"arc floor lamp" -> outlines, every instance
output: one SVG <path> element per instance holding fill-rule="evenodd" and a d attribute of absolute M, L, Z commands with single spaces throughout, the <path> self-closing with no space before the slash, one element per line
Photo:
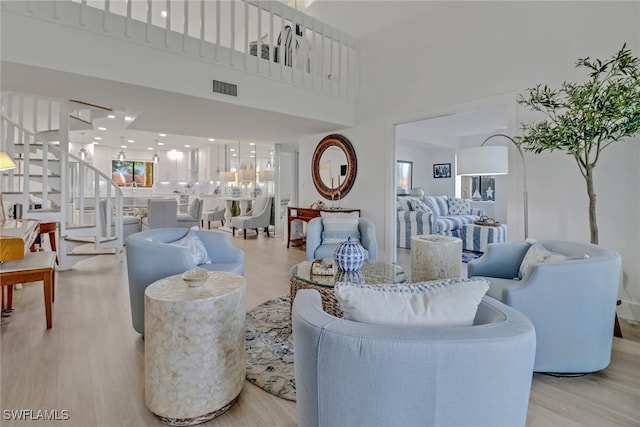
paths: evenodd
<path fill-rule="evenodd" d="M 505 138 L 516 146 L 522 162 L 523 172 L 523 200 L 524 222 L 524 234 L 525 240 L 528 236 L 528 195 L 526 179 L 526 165 L 523 153 L 519 145 L 508 135 L 499 133 L 488 137 L 477 147 L 466 148 L 458 150 L 456 154 L 457 160 L 457 165 L 456 174 L 462 176 L 499 175 L 505 175 L 509 173 L 508 162 L 508 147 L 502 146 L 486 146 L 485 144 L 490 140 L 498 137 Z"/>

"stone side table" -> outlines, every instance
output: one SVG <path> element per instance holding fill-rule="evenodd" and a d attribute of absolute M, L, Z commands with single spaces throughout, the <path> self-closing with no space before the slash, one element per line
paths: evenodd
<path fill-rule="evenodd" d="M 461 274 L 462 240 L 460 238 L 430 234 L 428 235 L 417 235 L 411 237 L 411 248 L 412 270 L 411 281 L 415 283 L 425 281 L 452 278 L 459 278 Z"/>
<path fill-rule="evenodd" d="M 245 379 L 245 279 L 237 274 L 226 272 L 211 272 L 207 278 L 199 282 L 185 282 L 180 274 L 153 282 L 145 291 L 145 402 L 150 411 L 166 424 L 184 426 L 205 422 L 227 411 L 237 400 Z"/>

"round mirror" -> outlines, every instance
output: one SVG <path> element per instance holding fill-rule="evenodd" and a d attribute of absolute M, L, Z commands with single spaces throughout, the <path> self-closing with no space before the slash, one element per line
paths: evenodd
<path fill-rule="evenodd" d="M 312 175 L 314 184 L 318 192 L 325 198 L 330 200 L 341 199 L 349 192 L 353 185 L 355 180 L 357 169 L 357 163 L 355 151 L 349 140 L 342 135 L 334 134 L 326 137 L 318 144 L 313 155 L 312 164 Z"/>

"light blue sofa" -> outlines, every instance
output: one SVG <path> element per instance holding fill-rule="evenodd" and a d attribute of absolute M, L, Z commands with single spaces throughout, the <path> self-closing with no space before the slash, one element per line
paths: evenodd
<path fill-rule="evenodd" d="M 520 313 L 491 298 L 485 297 L 479 306 L 473 327 L 397 327 L 375 326 L 337 318 L 323 312 L 320 294 L 314 290 L 300 290 L 296 295 L 292 311 L 298 425 L 303 427 L 318 426 L 386 426 L 475 426 L 525 426 L 535 351 L 535 333 L 530 321 Z"/>
<path fill-rule="evenodd" d="M 158 228 L 144 231 L 130 235 L 127 240 L 126 252 L 132 319 L 134 329 L 140 334 L 144 334 L 144 293 L 147 286 L 158 280 L 172 275 L 179 274 L 196 267 L 212 270 L 233 272 L 242 275 L 244 274 L 244 252 L 232 245 L 229 235 L 223 232 L 200 230 L 193 230 L 203 243 L 212 262 L 211 264 L 196 265 L 188 249 L 174 245 L 167 244 L 183 238 L 190 230 L 183 228 Z"/>
<path fill-rule="evenodd" d="M 322 244 L 322 238 L 323 226 L 322 217 L 317 217 L 308 222 L 307 226 L 306 249 L 306 257 L 307 261 L 312 261 L 319 258 L 333 258 L 335 250 L 338 244 Z M 359 223 L 358 227 L 360 234 L 360 242 L 365 250 L 366 259 L 373 261 L 377 260 L 378 249 L 374 225 L 369 221 L 363 218 L 359 218 Z"/>
<path fill-rule="evenodd" d="M 541 244 L 550 251 L 572 258 L 564 261 L 536 264 L 523 280 L 517 280 L 520 265 L 531 244 L 525 242 L 491 243 L 482 257 L 468 264 L 468 277 L 484 277 L 491 284 L 487 295 L 499 300 L 521 312 L 531 320 L 536 330 L 537 344 L 535 372 L 572 373 L 584 373 L 597 371 L 606 368 L 610 361 L 616 304 L 621 274 L 621 258 L 619 254 L 603 247 L 583 242 L 542 240 Z"/>

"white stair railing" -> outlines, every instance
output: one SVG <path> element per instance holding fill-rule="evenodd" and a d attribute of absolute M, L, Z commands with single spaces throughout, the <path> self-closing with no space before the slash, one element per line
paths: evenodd
<path fill-rule="evenodd" d="M 55 127 L 64 120 L 51 116 L 65 109 L 56 104 L 65 102 L 6 92 L 2 97 L 2 115 L 0 120 L 1 150 L 7 153 L 16 161 L 18 168 L 0 173 L 0 187 L 5 201 L 22 204 L 22 218 L 59 222 L 61 238 L 77 235 L 92 239 L 96 249 L 107 247 L 116 249 L 117 254 L 123 245 L 123 195 L 121 190 L 109 177 L 93 166 L 65 150 L 69 144 L 60 140 L 60 135 L 68 135 L 68 130 L 52 129 L 42 130 L 45 125 Z M 34 118 L 28 121 L 32 129 L 41 129 L 36 132 L 25 127 L 25 107 Z M 106 215 L 99 214 L 100 199 L 106 199 Z M 67 254 L 61 253 L 61 266 Z"/>
<path fill-rule="evenodd" d="M 355 99 L 357 68 L 357 44 L 353 37 L 278 1 L 234 0 L 60 0 L 30 1 L 20 2 L 1 2 L 4 9 L 87 31 L 93 32 L 204 61 L 245 71 L 335 97 L 351 100 Z"/>

